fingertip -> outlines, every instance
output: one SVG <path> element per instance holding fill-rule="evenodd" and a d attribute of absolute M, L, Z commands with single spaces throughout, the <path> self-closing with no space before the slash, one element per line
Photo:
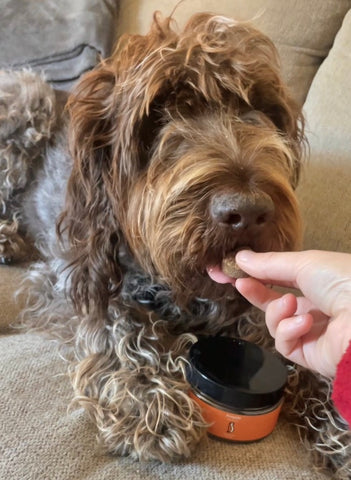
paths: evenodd
<path fill-rule="evenodd" d="M 252 279 L 249 277 L 243 277 L 245 278 L 240 278 L 236 279 L 235 284 L 236 287 L 239 291 L 247 289 L 245 288 L 250 285 Z"/>
<path fill-rule="evenodd" d="M 284 294 L 281 298 L 282 306 L 283 306 L 286 313 L 284 314 L 289 316 L 294 314 L 296 312 L 297 308 L 297 300 L 296 296 L 292 293 L 289 292 Z"/>
<path fill-rule="evenodd" d="M 250 298 L 253 294 L 261 289 L 261 282 L 258 281 L 250 277 L 246 277 L 242 278 L 236 279 L 235 283 L 235 287 L 241 295 L 250 300 Z"/>
<path fill-rule="evenodd" d="M 307 314 L 297 315 L 280 321 L 276 329 L 274 337 L 276 349 L 284 356 L 293 360 L 293 353 L 298 347 L 302 340 L 300 339 L 310 332 L 313 321 L 311 323 L 311 315 Z"/>
<path fill-rule="evenodd" d="M 276 285 L 296 287 L 296 278 L 299 262 L 297 262 L 298 257 L 294 256 L 299 252 L 277 252 L 273 251 L 265 252 L 255 252 L 251 250 L 240 250 L 236 255 L 236 262 L 240 268 L 253 277 L 272 283 Z"/>
<path fill-rule="evenodd" d="M 235 287 L 241 295 L 242 295 L 246 298 L 248 297 L 246 296 L 251 296 L 251 293 L 255 291 L 255 284 L 256 284 L 255 280 L 249 277 L 244 277 L 246 278 L 242 278 L 236 279 L 235 283 Z"/>
<path fill-rule="evenodd" d="M 298 338 L 304 335 L 309 332 L 313 323 L 313 317 L 309 314 L 302 314 L 300 315 L 296 315 L 292 317 L 287 318 L 280 322 L 277 328 L 277 333 L 279 330 L 279 335 L 286 341 L 290 341 Z"/>
<path fill-rule="evenodd" d="M 307 323 L 306 320 L 307 320 L 306 315 L 297 315 L 291 318 L 291 328 L 296 329 L 296 328 L 300 329 L 305 327 Z"/>
<path fill-rule="evenodd" d="M 251 250 L 247 249 L 242 249 L 244 250 L 241 250 L 236 254 L 235 259 L 238 264 L 243 264 L 243 265 L 251 261 L 253 257 L 255 254 L 256 253 Z"/>
<path fill-rule="evenodd" d="M 247 278 L 242 278 L 236 280 L 235 286 L 239 293 L 245 298 L 253 305 L 265 311 L 269 303 L 281 296 L 282 295 L 271 289 L 266 287 L 263 283 L 258 280 L 254 278 L 249 277 Z"/>
<path fill-rule="evenodd" d="M 310 313 L 306 313 L 306 314 L 297 315 L 293 318 L 295 318 L 296 327 L 300 330 L 300 334 L 303 335 L 309 332 L 313 324 L 313 318 L 311 314 Z"/>

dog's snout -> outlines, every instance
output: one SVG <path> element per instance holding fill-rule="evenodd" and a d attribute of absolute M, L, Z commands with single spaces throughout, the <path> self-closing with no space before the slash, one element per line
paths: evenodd
<path fill-rule="evenodd" d="M 236 230 L 257 229 L 263 227 L 272 219 L 274 212 L 274 205 L 270 196 L 264 193 L 251 194 L 253 193 L 241 194 L 226 192 L 222 192 L 213 196 L 211 200 L 210 211 L 212 218 L 216 223 L 229 226 Z"/>

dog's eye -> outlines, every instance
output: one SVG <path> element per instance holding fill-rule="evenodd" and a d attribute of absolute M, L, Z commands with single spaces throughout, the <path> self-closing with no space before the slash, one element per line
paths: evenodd
<path fill-rule="evenodd" d="M 274 125 L 272 121 L 262 112 L 256 110 L 252 110 L 245 113 L 240 117 L 242 121 L 251 125 L 258 126 L 270 127 L 274 127 Z"/>

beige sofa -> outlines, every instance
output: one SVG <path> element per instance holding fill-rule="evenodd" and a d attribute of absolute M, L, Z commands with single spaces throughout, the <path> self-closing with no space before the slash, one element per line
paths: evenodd
<path fill-rule="evenodd" d="M 226 443 L 209 438 L 201 443 L 191 458 L 175 464 L 139 463 L 127 458 L 117 458 L 105 455 L 96 443 L 96 431 L 82 410 L 66 410 L 72 395 L 69 381 L 65 375 L 66 365 L 59 355 L 55 344 L 41 337 L 16 331 L 9 326 L 16 319 L 16 312 L 20 307 L 13 299 L 13 293 L 18 283 L 22 268 L 2 266 L 0 272 L 0 416 L 0 480 L 117 480 L 147 479 L 255 480 L 313 480 L 331 478 L 331 474 L 314 471 L 309 454 L 300 442 L 296 431 L 281 418 L 273 434 L 261 442 L 250 444 L 238 444 Z M 242 19 L 250 19 L 274 40 L 281 55 L 284 75 L 297 101 L 304 105 L 310 149 L 310 153 L 298 191 L 306 226 L 305 247 L 351 252 L 351 0 L 186 0 L 179 4 L 174 16 L 181 26 L 192 12 L 203 10 L 212 11 Z M 168 15 L 178 2 L 174 0 L 121 0 L 118 32 L 145 32 L 156 8 Z M 344 478 L 351 478 L 349 473 Z"/>

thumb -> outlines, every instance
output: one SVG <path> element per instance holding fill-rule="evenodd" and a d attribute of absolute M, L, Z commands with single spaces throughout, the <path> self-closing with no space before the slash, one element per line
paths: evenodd
<path fill-rule="evenodd" d="M 298 288 L 296 281 L 296 278 L 299 270 L 300 258 L 300 252 L 277 252 L 257 253 L 250 250 L 240 250 L 236 256 L 236 261 L 239 267 L 251 276 L 264 281 L 266 283 L 272 283 L 278 285 Z"/>

